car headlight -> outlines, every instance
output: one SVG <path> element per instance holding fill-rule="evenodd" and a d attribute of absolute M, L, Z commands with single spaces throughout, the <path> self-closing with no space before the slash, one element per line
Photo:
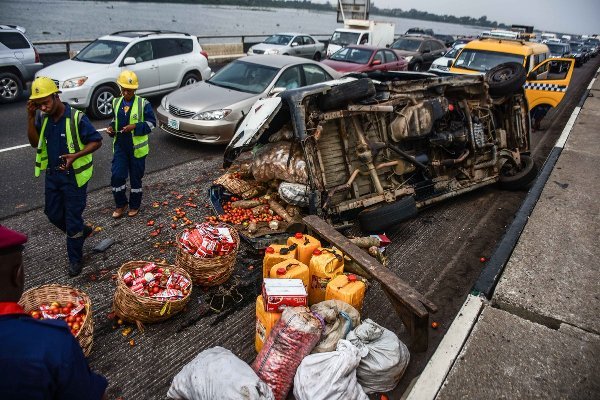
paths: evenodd
<path fill-rule="evenodd" d="M 407 62 L 409 62 L 415 57 L 413 56 L 408 56 L 404 57 Z"/>
<path fill-rule="evenodd" d="M 265 50 L 264 54 L 278 54 L 281 52 L 277 49 L 269 49 Z"/>
<path fill-rule="evenodd" d="M 167 97 L 169 96 L 164 96 L 161 101 L 161 106 L 166 110 L 168 110 L 168 101 Z"/>
<path fill-rule="evenodd" d="M 219 110 L 214 110 L 210 111 L 200 112 L 193 116 L 192 119 L 197 120 L 219 120 L 223 119 L 228 115 L 230 114 L 232 110 L 228 109 L 221 109 Z"/>
<path fill-rule="evenodd" d="M 431 69 L 441 69 L 441 67 L 439 65 L 433 64 L 431 65 Z"/>
<path fill-rule="evenodd" d="M 83 77 L 78 77 L 69 79 L 64 81 L 62 87 L 62 88 L 66 89 L 78 87 L 82 86 L 87 80 L 89 78 L 85 76 L 81 76 Z"/>

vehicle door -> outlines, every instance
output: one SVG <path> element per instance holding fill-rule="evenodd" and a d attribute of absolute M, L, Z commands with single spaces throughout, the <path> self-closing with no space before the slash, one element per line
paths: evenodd
<path fill-rule="evenodd" d="M 375 71 L 386 71 L 390 69 L 390 65 L 387 64 L 385 59 L 385 55 L 383 51 L 379 50 L 380 51 L 375 52 L 370 62 L 371 63 L 370 68 L 370 70 Z"/>
<path fill-rule="evenodd" d="M 284 70 L 280 75 L 273 87 L 278 88 L 293 89 L 302 86 L 302 80 L 301 69 L 299 65 L 295 65 Z"/>
<path fill-rule="evenodd" d="M 304 51 L 303 47 L 304 43 L 303 38 L 302 36 L 295 36 L 290 44 L 290 49 L 289 54 L 292 55 L 299 57 L 303 57 L 303 51 Z"/>
<path fill-rule="evenodd" d="M 433 59 L 431 51 L 431 45 L 430 41 L 423 41 L 419 49 L 419 53 L 420 53 L 423 60 L 423 67 L 426 71 L 429 67 L 433 61 Z"/>
<path fill-rule="evenodd" d="M 530 110 L 539 105 L 546 104 L 555 107 L 562 101 L 566 92 L 572 76 L 574 65 L 574 60 L 570 58 L 555 58 L 545 60 L 529 72 L 524 87 L 526 96 Z M 556 62 L 562 64 L 562 67 L 557 69 L 564 72 L 552 73 L 548 72 L 550 62 Z"/>
<path fill-rule="evenodd" d="M 333 77 L 318 65 L 314 64 L 302 64 L 302 70 L 304 79 L 303 82 L 303 86 L 306 86 L 318 83 L 329 81 L 333 79 Z"/>
<path fill-rule="evenodd" d="M 152 39 L 153 45 L 157 54 L 160 88 L 161 91 L 170 89 L 174 89 L 180 86 L 184 72 L 192 68 L 189 55 L 193 50 L 193 39 L 188 37 L 183 38 L 166 38 Z"/>
<path fill-rule="evenodd" d="M 129 48 L 120 64 L 123 70 L 126 69 L 135 72 L 138 78 L 139 86 L 137 93 L 141 95 L 158 91 L 159 89 L 159 78 L 158 63 L 155 57 L 153 46 L 150 40 L 143 40 L 134 44 Z M 137 63 L 125 66 L 124 62 L 128 57 L 133 57 Z"/>
<path fill-rule="evenodd" d="M 431 41 L 432 55 L 433 57 L 432 61 L 438 58 L 443 56 L 447 50 L 447 49 L 443 43 L 436 41 Z"/>
<path fill-rule="evenodd" d="M 304 57 L 311 59 L 313 58 L 317 50 L 315 41 L 312 37 L 308 36 L 303 36 L 303 43 L 304 43 L 302 52 Z"/>

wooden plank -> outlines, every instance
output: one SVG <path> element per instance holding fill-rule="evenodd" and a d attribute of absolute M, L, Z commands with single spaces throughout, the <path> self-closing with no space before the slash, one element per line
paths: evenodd
<path fill-rule="evenodd" d="M 428 311 L 433 312 L 437 312 L 437 306 L 430 301 L 401 279 L 391 271 L 379 263 L 324 221 L 320 218 L 314 215 L 310 215 L 303 218 L 303 221 L 312 229 L 325 239 L 333 244 L 358 264 L 383 286 L 390 294 L 413 313 L 420 318 L 424 318 L 428 317 Z"/>

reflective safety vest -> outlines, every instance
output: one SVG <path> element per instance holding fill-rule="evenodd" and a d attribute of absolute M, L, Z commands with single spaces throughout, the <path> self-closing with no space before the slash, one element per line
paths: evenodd
<path fill-rule="evenodd" d="M 84 147 L 79 135 L 79 125 L 83 116 L 81 111 L 71 108 L 70 116 L 66 117 L 65 126 L 66 140 L 68 152 L 71 154 L 81 151 Z M 73 162 L 72 166 L 78 186 L 81 187 L 87 183 L 92 176 L 93 172 L 92 155 L 91 153 L 78 158 Z M 35 176 L 39 177 L 41 171 L 47 169 L 48 161 L 47 147 L 45 137 L 45 131 L 49 116 L 46 115 L 43 120 L 37 150 L 35 164 Z"/>
<path fill-rule="evenodd" d="M 139 122 L 144 122 L 144 111 L 147 100 L 138 96 L 134 96 L 129 116 L 129 124 L 135 124 Z M 149 152 L 148 135 L 134 135 L 135 131 L 131 131 L 132 136 L 134 153 L 134 157 L 139 158 L 146 156 Z M 118 119 L 118 111 L 124 97 L 117 98 L 113 99 L 113 107 L 115 118 L 115 123 L 114 130 L 117 131 L 119 126 Z M 113 153 L 114 151 L 114 145 L 116 142 L 116 134 L 113 139 Z"/>

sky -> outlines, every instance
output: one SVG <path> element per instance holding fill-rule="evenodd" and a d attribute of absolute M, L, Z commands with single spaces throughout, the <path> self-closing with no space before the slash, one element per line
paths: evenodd
<path fill-rule="evenodd" d="M 446 14 L 458 16 L 467 16 L 479 18 L 484 15 L 490 20 L 494 20 L 508 24 L 533 25 L 536 30 L 543 30 L 566 33 L 583 34 L 600 33 L 600 0 L 373 0 L 375 5 L 379 8 L 399 8 L 405 10 L 415 9 L 441 15 Z M 330 3 L 337 3 L 337 0 L 329 0 Z"/>

